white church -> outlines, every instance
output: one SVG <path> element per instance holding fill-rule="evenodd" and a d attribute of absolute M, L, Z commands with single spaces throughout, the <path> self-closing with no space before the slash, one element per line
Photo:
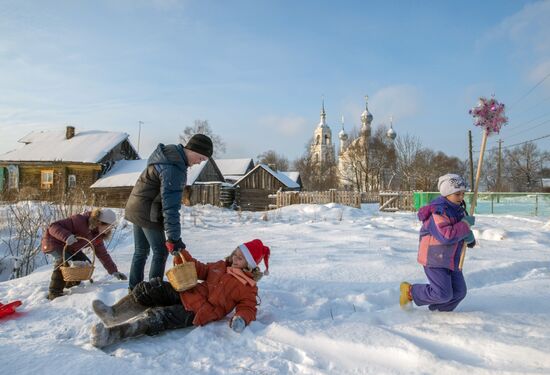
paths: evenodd
<path fill-rule="evenodd" d="M 310 154 L 313 162 L 318 164 L 320 168 L 324 165 L 330 165 L 336 163 L 338 169 L 339 183 L 341 189 L 352 190 L 352 181 L 356 178 L 357 168 L 353 168 L 352 164 L 357 161 L 351 159 L 351 150 L 361 147 L 367 150 L 365 154 L 368 155 L 368 142 L 371 135 L 373 116 L 368 108 L 368 96 L 365 97 L 365 108 L 361 115 L 361 125 L 359 137 L 350 142 L 348 135 L 345 131 L 343 117 L 342 120 L 342 130 L 338 133 L 339 143 L 339 148 L 337 156 L 332 138 L 332 132 L 330 127 L 326 121 L 326 114 L 323 100 L 319 123 L 314 132 L 313 142 L 310 147 Z M 397 134 L 393 129 L 393 125 L 390 119 L 390 128 L 386 135 L 392 140 L 396 139 Z M 361 186 L 359 190 L 364 191 L 369 190 L 367 186 Z M 366 157 L 364 163 L 368 164 L 368 157 Z"/>

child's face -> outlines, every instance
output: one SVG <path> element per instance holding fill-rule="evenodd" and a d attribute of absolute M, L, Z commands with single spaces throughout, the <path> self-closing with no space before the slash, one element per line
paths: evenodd
<path fill-rule="evenodd" d="M 455 193 L 454 193 L 447 196 L 446 198 L 451 202 L 456 204 L 460 204 L 464 199 L 464 195 L 465 195 L 464 191 L 460 191 Z"/>
<path fill-rule="evenodd" d="M 239 248 L 237 248 L 234 253 L 232 257 L 232 266 L 236 268 L 242 269 L 247 267 L 247 262 L 242 252 Z"/>

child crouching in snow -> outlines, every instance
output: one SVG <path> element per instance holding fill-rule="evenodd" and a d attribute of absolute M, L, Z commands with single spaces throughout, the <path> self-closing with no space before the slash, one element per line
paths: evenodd
<path fill-rule="evenodd" d="M 467 290 L 462 271 L 458 267 L 464 241 L 471 248 L 475 246 L 475 239 L 470 227 L 474 225 L 475 218 L 466 214 L 464 207 L 464 193 L 466 189 L 466 184 L 462 177 L 455 174 L 446 174 L 438 179 L 438 186 L 441 196 L 419 209 L 418 216 L 422 223 L 420 231 L 420 241 L 418 253 L 418 262 L 423 265 L 429 284 L 410 284 L 404 281 L 400 286 L 400 305 L 403 307 L 413 300 L 417 306 L 428 305 L 430 310 L 451 311 L 465 298 Z"/>
<path fill-rule="evenodd" d="M 164 330 L 182 328 L 193 326 L 201 326 L 213 321 L 220 320 L 235 308 L 235 313 L 228 324 L 235 332 L 242 332 L 247 325 L 256 318 L 256 299 L 258 292 L 256 284 L 263 275 L 258 266 L 263 258 L 268 273 L 270 250 L 258 239 L 239 245 L 225 260 L 204 264 L 195 259 L 185 250 L 181 251 L 186 261 L 194 262 L 198 278 L 203 281 L 185 292 L 178 292 L 168 283 L 157 277 L 148 282 L 142 281 L 127 295 L 111 307 L 98 300 L 92 301 L 93 309 L 103 322 L 92 327 L 92 345 L 101 348 L 117 342 L 125 338 L 138 336 L 143 334 L 154 335 Z"/>

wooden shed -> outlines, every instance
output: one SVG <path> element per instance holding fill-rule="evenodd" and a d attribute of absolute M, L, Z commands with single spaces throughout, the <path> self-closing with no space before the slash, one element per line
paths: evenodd
<path fill-rule="evenodd" d="M 25 145 L 18 149 L 0 155 L 0 189 L 3 199 L 12 200 L 33 199 L 60 202 L 77 201 L 81 203 L 90 203 L 90 187 L 109 166 L 119 160 L 140 158 L 129 141 L 129 135 L 125 133 L 101 131 L 96 130 L 76 132 L 75 127 L 69 126 L 63 131 L 34 131 L 18 141 Z"/>
<path fill-rule="evenodd" d="M 235 188 L 235 199 L 237 204 L 240 209 L 248 211 L 257 211 L 268 210 L 270 202 L 269 195 L 274 193 L 280 190 L 285 191 L 300 191 L 300 186 L 284 174 L 273 170 L 265 164 L 259 164 L 234 184 Z"/>
<path fill-rule="evenodd" d="M 147 165 L 147 160 L 135 160 L 131 161 L 119 161 L 101 178 L 94 183 L 91 187 L 94 204 L 111 207 L 125 207 L 128 198 L 137 180 Z M 224 178 L 213 160 L 211 159 L 200 164 L 188 168 L 187 185 L 184 192 L 183 203 L 187 205 L 204 204 L 221 205 L 220 200 L 221 191 L 227 188 L 232 189 L 232 185 L 224 183 Z"/>
<path fill-rule="evenodd" d="M 216 164 L 224 177 L 225 181 L 232 184 L 242 178 L 254 168 L 254 163 L 252 158 L 245 158 L 241 159 L 215 159 Z"/>

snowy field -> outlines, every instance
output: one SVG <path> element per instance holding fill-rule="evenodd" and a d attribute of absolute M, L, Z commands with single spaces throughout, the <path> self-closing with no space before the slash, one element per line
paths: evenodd
<path fill-rule="evenodd" d="M 425 282 L 422 267 L 415 261 L 419 224 L 414 213 L 379 213 L 376 205 L 365 205 L 362 210 L 334 205 L 297 205 L 266 213 L 242 213 L 205 206 L 186 208 L 183 212 L 183 239 L 193 256 L 205 262 L 223 258 L 240 243 L 259 237 L 271 248 L 270 275 L 259 282 L 261 302 L 257 319 L 240 335 L 229 329 L 227 319 L 199 328 L 169 331 L 153 337 L 139 337 L 99 351 L 89 344 L 89 328 L 98 321 L 91 308 L 91 301 L 98 298 L 111 304 L 126 294 L 127 283 L 110 278 L 99 263 L 94 276 L 95 283 L 72 288 L 67 295 L 50 302 L 46 298 L 51 266 L 43 266 L 27 277 L 0 283 L 0 301 L 23 300 L 18 313 L 0 321 L 0 369 L 7 374 L 388 374 L 550 374 L 550 225 L 548 218 L 478 215 L 475 233 L 480 246 L 468 252 L 465 264 L 465 275 L 469 290 L 467 297 L 453 313 L 429 312 L 425 306 L 402 310 L 398 303 L 400 281 Z M 131 226 L 123 221 L 110 250 L 121 271 L 128 273 L 133 249 Z"/>

